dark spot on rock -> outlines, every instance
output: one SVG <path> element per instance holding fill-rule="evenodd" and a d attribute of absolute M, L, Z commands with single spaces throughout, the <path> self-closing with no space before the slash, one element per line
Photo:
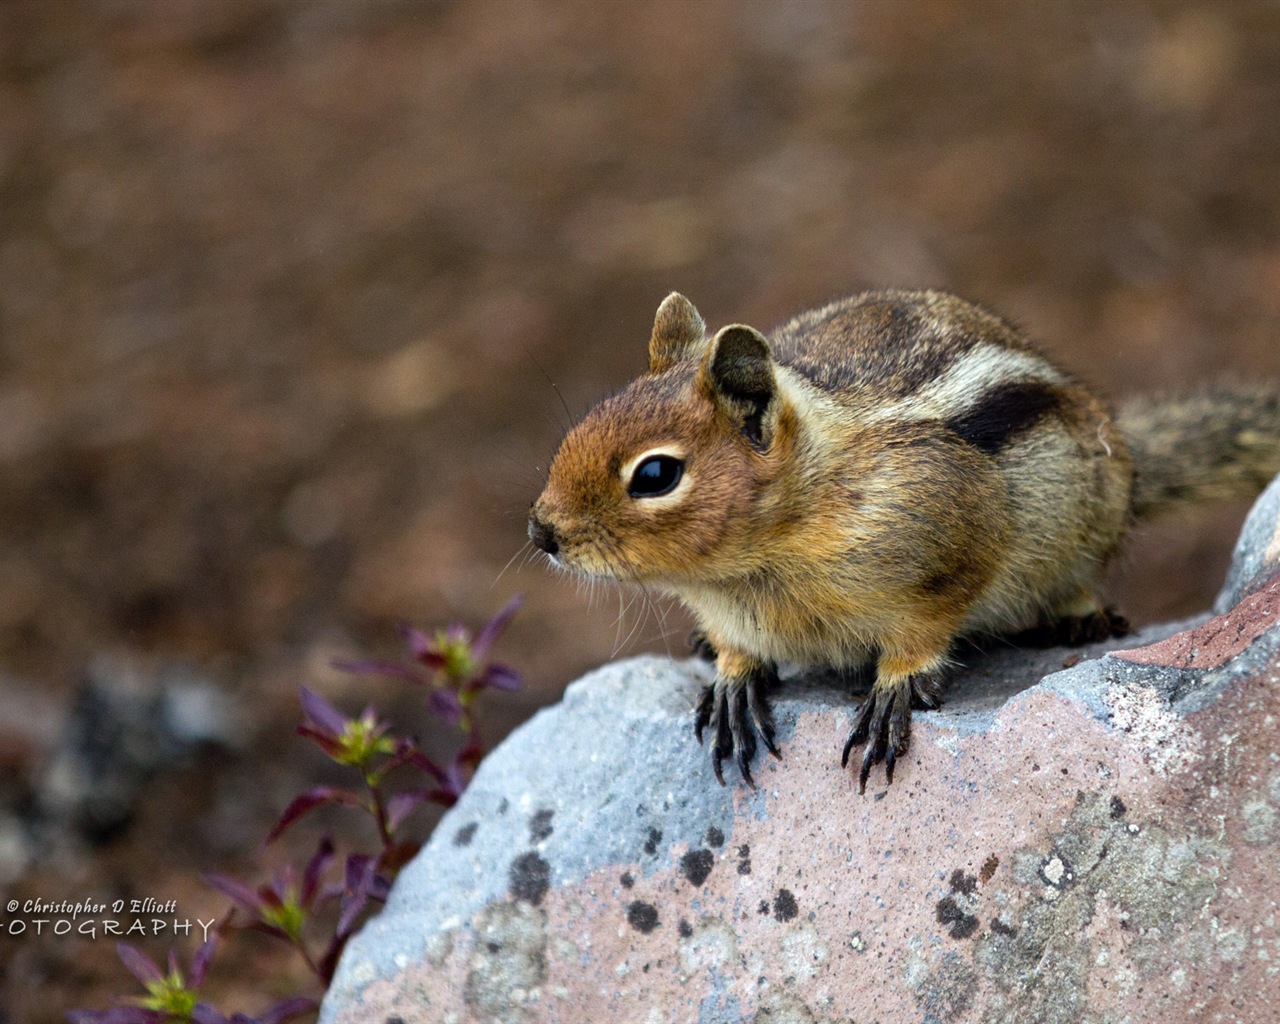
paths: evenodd
<path fill-rule="evenodd" d="M 784 922 L 794 919 L 798 914 L 798 906 L 794 896 L 790 890 L 784 888 L 777 891 L 773 903 L 773 917 L 780 922 Z"/>
<path fill-rule="evenodd" d="M 678 933 L 681 938 L 690 938 L 693 934 L 693 929 L 691 925 L 687 920 L 682 918 L 678 924 Z"/>
<path fill-rule="evenodd" d="M 663 837 L 663 833 L 658 829 L 649 827 L 646 840 L 643 846 L 644 853 L 651 856 L 656 854 L 658 845 L 661 841 Z"/>
<path fill-rule="evenodd" d="M 634 875 L 630 872 L 624 872 L 620 878 L 620 883 L 624 888 L 629 889 L 633 887 L 635 883 Z"/>
<path fill-rule="evenodd" d="M 714 865 L 714 855 L 708 850 L 694 850 L 688 852 L 681 857 L 679 864 L 681 872 L 692 885 L 699 887 L 703 885 L 710 873 Z"/>
<path fill-rule="evenodd" d="M 973 875 L 967 874 L 960 869 L 956 869 L 952 873 L 949 884 L 952 892 L 967 895 L 973 895 L 977 887 L 977 878 Z"/>
<path fill-rule="evenodd" d="M 539 905 L 549 888 L 550 882 L 550 864 L 538 854 L 531 852 L 517 857 L 511 864 L 509 872 L 509 891 L 515 898 L 524 900 L 535 906 Z"/>
<path fill-rule="evenodd" d="M 642 972 L 648 973 L 650 969 L 650 963 L 645 963 L 642 968 Z"/>
<path fill-rule="evenodd" d="M 1110 819 L 1117 820 L 1125 815 L 1127 808 L 1123 801 L 1117 796 L 1113 796 L 1110 801 Z"/>
<path fill-rule="evenodd" d="M 981 882 L 985 885 L 993 876 L 999 865 L 999 859 L 995 854 L 991 854 L 984 862 L 980 869 L 979 876 Z"/>
<path fill-rule="evenodd" d="M 498 806 L 497 813 L 500 815 L 505 815 L 509 808 L 509 802 L 507 798 L 503 798 Z"/>
<path fill-rule="evenodd" d="M 471 822 L 459 828 L 455 833 L 453 837 L 453 845 L 456 847 L 466 847 L 471 843 L 478 828 L 478 822 Z"/>
<path fill-rule="evenodd" d="M 486 948 L 489 953 L 494 954 L 498 953 L 502 947 L 500 943 L 491 941 L 486 943 Z"/>
<path fill-rule="evenodd" d="M 744 844 L 738 848 L 739 861 L 737 870 L 740 875 L 750 875 L 751 871 L 750 848 L 748 844 Z"/>
<path fill-rule="evenodd" d="M 975 916 L 965 913 L 950 895 L 939 900 L 936 906 L 936 918 L 938 923 L 948 928 L 949 935 L 955 939 L 963 939 L 971 936 L 978 930 L 979 922 Z"/>
<path fill-rule="evenodd" d="M 768 915 L 770 908 L 769 902 L 766 900 L 761 900 L 758 906 L 758 913 L 762 915 Z"/>
<path fill-rule="evenodd" d="M 705 840 L 708 846 L 717 848 L 723 845 L 725 841 L 725 837 L 723 833 L 719 828 L 713 826 L 707 829 Z"/>
<path fill-rule="evenodd" d="M 532 816 L 529 826 L 531 841 L 538 842 L 545 840 L 553 833 L 552 819 L 555 813 L 549 809 L 541 809 Z"/>
<path fill-rule="evenodd" d="M 1017 937 L 1017 929 L 1004 923 L 998 917 L 991 919 L 990 925 L 991 931 L 997 934 L 1009 937 Z"/>
<path fill-rule="evenodd" d="M 390 1016 L 385 1019 L 384 1024 L 406 1024 L 404 1018 L 397 1016 Z"/>
<path fill-rule="evenodd" d="M 1037 763 L 1033 763 L 1031 770 L 1034 772 L 1038 772 L 1040 769 L 1040 765 Z"/>
<path fill-rule="evenodd" d="M 639 901 L 634 901 L 627 906 L 627 918 L 630 925 L 639 932 L 646 934 L 651 933 L 659 924 L 659 920 L 657 908 L 647 902 Z"/>

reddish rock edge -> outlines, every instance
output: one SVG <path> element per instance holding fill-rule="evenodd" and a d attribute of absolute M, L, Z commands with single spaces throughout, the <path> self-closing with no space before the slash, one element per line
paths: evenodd
<path fill-rule="evenodd" d="M 1116 656 L 1135 663 L 1183 668 L 1211 668 L 1220 666 L 1243 651 L 1280 619 L 1280 573 L 1277 573 L 1260 589 L 1242 599 L 1231 612 L 1213 618 L 1201 625 L 1145 647 L 1113 652 Z"/>
<path fill-rule="evenodd" d="M 1007 700 L 983 730 L 955 729 L 942 716 L 918 715 L 910 754 L 891 789 L 860 798 L 835 760 L 849 715 L 801 703 L 781 762 L 762 765 L 760 794 L 734 789 L 731 826 L 649 845 L 650 858 L 619 859 L 563 881 L 534 816 L 525 865 L 543 865 L 543 879 L 522 887 L 513 868 L 508 892 L 414 940 L 422 951 L 376 965 L 354 944 L 321 1021 L 700 1021 L 1147 1022 L 1207 1021 L 1272 1023 L 1280 994 L 1280 746 L 1280 632 L 1274 576 L 1227 614 L 1153 645 L 1081 665 Z M 670 808 L 705 777 L 660 779 Z M 691 689 L 690 668 L 670 664 L 653 671 Z M 1095 699 L 1058 682 L 1084 671 Z M 1274 570 L 1276 535 L 1268 531 L 1267 576 Z M 475 866 L 507 877 L 506 862 Z"/>

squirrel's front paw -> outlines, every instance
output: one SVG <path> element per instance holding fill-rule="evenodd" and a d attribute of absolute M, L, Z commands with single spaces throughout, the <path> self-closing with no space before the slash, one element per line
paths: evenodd
<path fill-rule="evenodd" d="M 931 674 L 918 674 L 887 683 L 879 679 L 872 691 L 859 707 L 842 754 L 841 765 L 846 768 L 854 745 L 866 744 L 859 773 L 859 792 L 864 794 L 872 765 L 885 763 L 886 784 L 891 784 L 896 760 L 908 747 L 912 705 L 937 708 L 941 694 L 941 683 Z"/>
<path fill-rule="evenodd" d="M 754 789 L 755 784 L 750 771 L 750 764 L 757 750 L 757 733 L 773 757 L 782 758 L 774 742 L 775 725 L 766 691 L 774 678 L 772 672 L 758 671 L 743 677 L 726 679 L 720 678 L 703 689 L 695 714 L 695 732 L 698 742 L 702 743 L 704 729 L 710 726 L 712 760 L 717 780 L 724 785 L 722 762 L 736 752 L 738 764 L 744 780 Z"/>

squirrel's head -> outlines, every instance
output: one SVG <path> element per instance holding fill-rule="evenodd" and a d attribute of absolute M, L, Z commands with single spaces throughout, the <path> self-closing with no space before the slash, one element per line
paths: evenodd
<path fill-rule="evenodd" d="M 741 325 L 727 326 L 708 338 L 702 318 L 687 299 L 674 292 L 659 307 L 649 345 L 649 372 L 595 408 L 566 436 L 552 462 L 546 487 L 529 513 L 529 538 L 558 565 L 586 575 L 641 582 L 672 583 L 703 581 L 739 571 L 760 497 L 781 470 L 791 431 L 768 342 L 757 330 Z"/>

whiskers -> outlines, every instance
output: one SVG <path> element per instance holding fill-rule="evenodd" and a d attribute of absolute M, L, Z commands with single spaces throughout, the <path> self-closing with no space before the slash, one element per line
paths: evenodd
<path fill-rule="evenodd" d="M 668 618 L 671 608 L 670 601 L 666 594 L 656 594 L 645 582 L 641 573 L 633 567 L 626 552 L 609 536 L 608 557 L 617 570 L 619 608 L 615 623 L 615 645 L 610 657 L 615 657 L 638 640 L 642 643 L 657 639 L 662 642 L 668 657 L 672 656 Z M 651 618 L 657 630 L 657 634 L 642 635 Z M 632 623 L 624 635 L 622 631 L 629 613 L 632 613 Z"/>
<path fill-rule="evenodd" d="M 638 581 L 623 581 L 618 584 L 619 606 L 615 622 L 615 642 L 609 658 L 614 658 L 637 642 L 646 643 L 652 640 L 659 640 L 663 643 L 667 657 L 672 657 L 668 619 L 670 608 L 669 602 Z M 644 630 L 652 618 L 657 634 L 644 635 Z M 629 614 L 631 618 L 631 625 L 622 633 Z"/>
<path fill-rule="evenodd" d="M 668 657 L 672 656 L 669 620 L 671 605 L 668 596 L 653 590 L 643 579 L 643 575 L 632 563 L 626 550 L 603 524 L 597 523 L 591 537 L 575 537 L 573 565 L 566 564 L 558 559 L 547 561 L 558 576 L 567 576 L 573 581 L 579 597 L 584 598 L 589 609 L 594 609 L 616 594 L 617 610 L 611 625 L 615 634 L 609 658 L 615 658 L 635 645 L 661 641 Z M 530 543 L 523 550 L 527 557 L 520 564 L 526 564 Z M 650 623 L 657 632 L 650 631 Z"/>
<path fill-rule="evenodd" d="M 528 566 L 532 558 L 536 557 L 536 550 L 530 540 L 526 539 L 511 557 L 494 579 L 491 585 L 492 590 L 512 566 L 516 565 L 516 572 L 518 573 Z"/>

